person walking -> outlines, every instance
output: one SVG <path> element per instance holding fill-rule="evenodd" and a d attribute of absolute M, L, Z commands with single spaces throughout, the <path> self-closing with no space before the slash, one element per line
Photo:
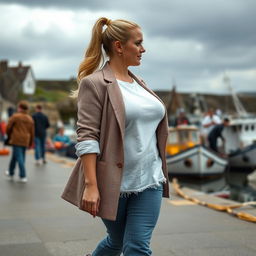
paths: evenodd
<path fill-rule="evenodd" d="M 146 86 L 145 82 L 128 70 L 128 66 L 139 66 L 144 52 L 142 30 L 136 23 L 125 20 L 110 20 L 104 17 L 97 20 L 92 31 L 92 38 L 79 69 L 78 75 L 79 89 L 73 94 L 78 96 L 78 112 L 76 152 L 79 157 L 61 197 L 94 216 L 100 216 L 107 229 L 107 236 L 100 242 L 92 253 L 93 256 L 114 255 L 134 256 L 151 255 L 150 242 L 152 234 L 158 219 L 162 197 L 169 197 L 169 190 L 168 175 L 166 165 L 165 150 L 168 133 L 168 123 L 167 114 L 164 104 L 156 94 Z M 110 59 L 102 67 L 98 68 L 104 55 L 102 48 Z"/>
<path fill-rule="evenodd" d="M 47 133 L 46 131 L 50 126 L 48 118 L 43 112 L 42 114 L 42 105 L 38 104 L 37 103 L 35 110 L 37 111 L 32 115 L 35 125 L 35 155 L 36 165 L 40 165 L 41 163 L 45 164 L 46 163 L 45 154 L 45 148 Z"/>
<path fill-rule="evenodd" d="M 12 156 L 9 164 L 9 168 L 6 174 L 9 180 L 14 180 L 15 168 L 17 162 L 19 166 L 19 177 L 18 181 L 26 184 L 27 180 L 25 165 L 25 156 L 26 148 L 33 146 L 34 134 L 34 122 L 32 118 L 28 113 L 29 107 L 28 103 L 25 101 L 20 101 L 18 104 L 18 112 L 12 115 L 9 119 L 6 130 L 7 135 L 9 139 L 8 140 L 9 144 L 12 145 Z"/>
<path fill-rule="evenodd" d="M 213 151 L 218 152 L 217 143 L 218 138 L 221 138 L 222 142 L 225 143 L 225 139 L 222 135 L 222 132 L 225 126 L 228 126 L 230 124 L 230 120 L 227 118 L 225 118 L 222 123 L 215 126 L 214 127 L 210 132 L 208 136 L 209 146 Z"/>

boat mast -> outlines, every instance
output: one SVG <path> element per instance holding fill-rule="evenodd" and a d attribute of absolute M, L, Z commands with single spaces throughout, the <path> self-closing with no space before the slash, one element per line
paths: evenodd
<path fill-rule="evenodd" d="M 176 82 L 174 77 L 173 80 L 173 86 L 169 96 L 170 97 L 167 105 L 167 112 L 169 116 L 172 115 L 174 115 L 175 116 L 178 109 L 181 108 L 181 103 L 180 98 L 176 91 Z"/>
<path fill-rule="evenodd" d="M 246 117 L 248 116 L 248 112 L 247 112 L 239 99 L 237 95 L 233 89 L 231 85 L 231 81 L 229 77 L 225 74 L 223 78 L 223 82 L 225 83 L 231 94 L 234 104 L 234 105 L 236 109 L 236 111 L 239 117 Z"/>

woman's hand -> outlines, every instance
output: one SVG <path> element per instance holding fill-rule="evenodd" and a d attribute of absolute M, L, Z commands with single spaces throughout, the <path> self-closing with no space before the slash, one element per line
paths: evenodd
<path fill-rule="evenodd" d="M 96 171 L 96 162 L 97 154 L 95 153 L 89 153 L 81 156 L 82 163 L 84 168 L 84 173 L 85 189 L 83 194 L 82 205 L 83 209 L 88 212 L 95 217 L 97 214 L 99 210 L 100 198 L 99 192 L 97 184 Z"/>
<path fill-rule="evenodd" d="M 100 197 L 97 185 L 86 184 L 86 186 L 83 195 L 83 206 L 84 210 L 85 210 L 95 217 L 97 214 L 99 210 Z"/>

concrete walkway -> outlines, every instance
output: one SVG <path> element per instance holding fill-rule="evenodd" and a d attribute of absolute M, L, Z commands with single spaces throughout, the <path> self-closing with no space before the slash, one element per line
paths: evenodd
<path fill-rule="evenodd" d="M 88 215 L 80 211 L 60 198 L 61 193 L 71 171 L 71 166 L 49 160 L 48 164 L 38 167 L 34 165 L 33 155 L 29 153 L 26 164 L 29 180 L 27 184 L 22 184 L 5 180 L 4 171 L 8 167 L 9 157 L 0 156 L 0 256 L 83 256 L 85 252 L 91 252 L 97 243 L 105 234 L 104 226 L 98 218 L 94 219 Z M 154 233 L 152 240 L 153 255 L 160 256 L 256 256 L 256 224 L 240 220 L 225 213 L 219 212 L 200 206 L 191 204 L 173 195 L 171 201 L 167 200 L 163 201 L 161 214 L 158 225 Z"/>

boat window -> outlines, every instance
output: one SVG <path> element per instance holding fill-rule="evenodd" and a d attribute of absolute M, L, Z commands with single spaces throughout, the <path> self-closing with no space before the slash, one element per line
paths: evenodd
<path fill-rule="evenodd" d="M 178 143 L 177 133 L 175 132 L 170 132 L 168 136 L 168 143 L 171 144 Z"/>
<path fill-rule="evenodd" d="M 185 159 L 184 161 L 184 165 L 187 167 L 191 167 L 193 164 L 192 160 L 188 158 L 189 159 Z"/>
<path fill-rule="evenodd" d="M 245 127 L 245 131 L 248 131 L 249 130 L 249 126 L 247 124 Z"/>
<path fill-rule="evenodd" d="M 212 167 L 214 164 L 214 160 L 209 158 L 207 161 L 207 167 Z"/>
<path fill-rule="evenodd" d="M 239 125 L 238 127 L 238 131 L 241 131 L 242 129 L 242 125 Z"/>
<path fill-rule="evenodd" d="M 255 127 L 254 125 L 251 125 L 251 130 L 254 131 Z"/>
<path fill-rule="evenodd" d="M 189 139 L 189 131 L 180 131 L 179 134 L 180 139 L 180 143 L 186 143 Z"/>
<path fill-rule="evenodd" d="M 236 126 L 232 126 L 232 128 L 231 126 L 232 132 L 236 132 L 237 131 L 237 127 Z"/>
<path fill-rule="evenodd" d="M 199 135 L 197 131 L 193 131 L 192 134 L 192 141 L 196 143 L 198 143 L 199 139 L 199 136 L 197 135 Z"/>

